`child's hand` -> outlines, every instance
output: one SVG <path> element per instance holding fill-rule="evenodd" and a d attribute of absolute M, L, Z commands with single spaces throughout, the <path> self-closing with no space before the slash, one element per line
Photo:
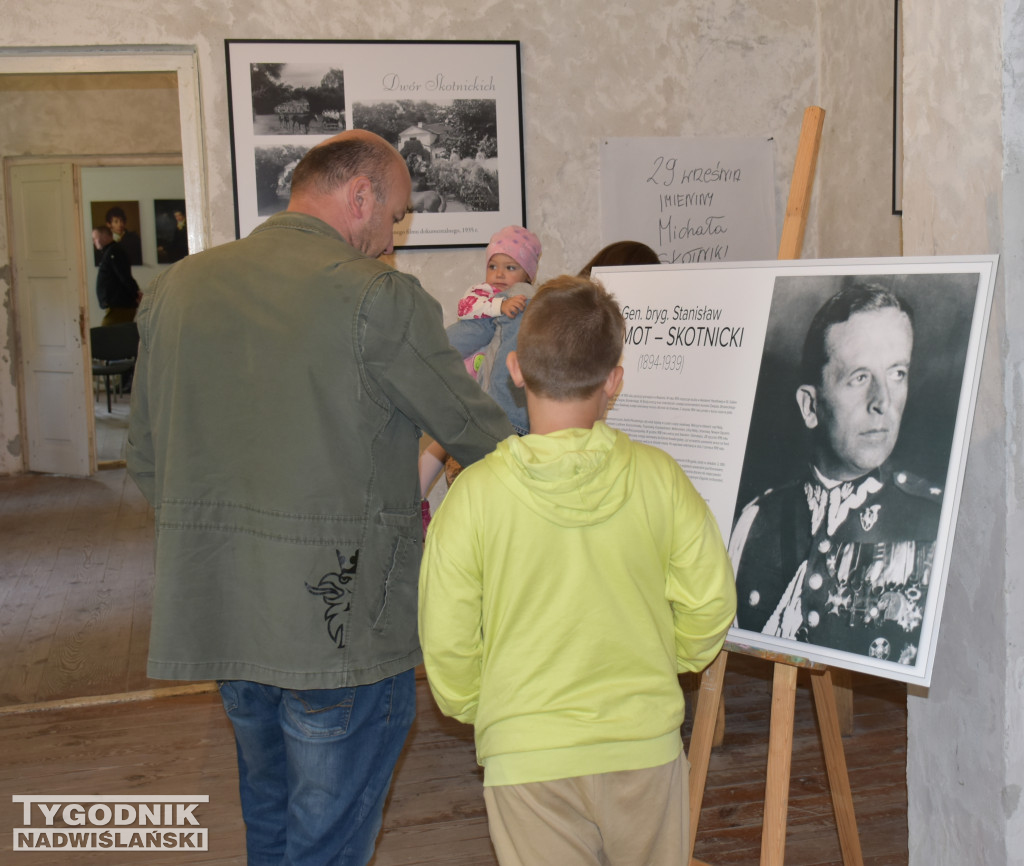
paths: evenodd
<path fill-rule="evenodd" d="M 525 309 L 527 299 L 525 295 L 520 294 L 503 300 L 501 306 L 501 313 L 509 318 L 514 318 Z"/>

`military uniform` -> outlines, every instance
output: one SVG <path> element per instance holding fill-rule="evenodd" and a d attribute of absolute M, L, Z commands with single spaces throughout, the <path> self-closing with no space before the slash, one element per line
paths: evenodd
<path fill-rule="evenodd" d="M 905 664 L 915 663 L 937 535 L 942 491 L 911 475 L 883 467 L 856 480 L 828 485 L 812 467 L 805 479 L 762 494 L 745 507 L 736 522 L 730 542 L 730 554 L 737 577 L 738 608 L 737 625 L 743 629 Z"/>

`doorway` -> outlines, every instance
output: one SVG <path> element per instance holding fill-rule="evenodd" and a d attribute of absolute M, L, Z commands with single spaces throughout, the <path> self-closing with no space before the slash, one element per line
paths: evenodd
<path fill-rule="evenodd" d="M 104 322 L 104 312 L 99 303 L 96 289 L 101 255 L 90 242 L 93 229 L 105 225 L 107 213 L 116 208 L 127 213 L 126 231 L 138 240 L 138 249 L 124 256 L 132 276 L 142 291 L 182 254 L 169 250 L 177 228 L 172 214 L 180 213 L 184 229 L 187 225 L 183 173 L 179 159 L 169 166 L 151 157 L 126 159 L 123 164 L 109 164 L 111 160 L 75 159 L 76 175 L 79 181 L 80 231 L 85 241 L 84 269 L 86 291 L 87 335 Z M 130 397 L 130 377 L 115 376 L 110 381 L 113 398 L 108 400 L 105 378 L 93 378 L 94 451 L 98 470 L 116 468 L 124 465 Z"/>
<path fill-rule="evenodd" d="M 66 340 L 65 355 L 76 359 L 77 369 L 63 374 L 61 386 L 69 396 L 71 380 L 80 383 L 74 392 L 92 397 L 92 380 L 88 352 L 88 299 L 92 292 L 79 273 L 77 296 L 63 292 L 59 314 L 49 309 L 41 321 L 39 304 L 34 305 L 25 285 L 19 285 L 20 264 L 15 245 L 11 247 L 12 298 L 11 309 L 15 352 L 0 358 L 0 420 L 0 472 L 38 471 L 85 475 L 97 471 L 91 411 L 65 417 L 64 408 L 75 399 L 57 394 L 58 389 L 39 395 L 56 376 L 37 376 L 31 372 L 32 359 L 24 357 L 41 344 L 33 341 L 32 328 L 54 334 L 53 323 L 58 323 Z M 69 89 L 95 86 L 96 76 L 112 79 L 105 86 L 123 90 L 148 85 L 144 79 L 163 76 L 171 81 L 170 110 L 176 122 L 174 139 L 164 148 L 143 147 L 150 154 L 165 151 L 163 161 L 181 161 L 187 210 L 189 249 L 194 252 L 205 247 L 207 234 L 207 207 L 196 57 L 194 48 L 171 46 L 120 50 L 112 55 L 100 49 L 53 49 L 53 54 L 32 50 L 6 49 L 0 56 L 0 82 L 29 78 L 38 91 L 48 85 L 67 99 Z M 91 158 L 101 163 L 123 161 L 146 131 L 133 129 L 131 124 L 153 126 L 152 120 L 125 111 L 120 126 L 111 126 L 104 138 L 105 146 L 70 147 L 67 143 L 67 133 L 78 125 L 68 122 L 52 127 L 52 117 L 45 112 L 21 113 L 37 122 L 20 124 L 35 136 L 29 147 L 23 141 L 10 150 L 23 153 L 103 153 Z M 58 462 L 48 459 L 38 431 L 59 428 L 74 445 Z M 79 230 L 75 243 L 81 263 L 87 251 Z M 5 225 L 0 232 L 17 243 L 15 225 Z M 40 162 L 70 162 L 43 155 Z M 5 159 L 5 179 L 10 183 L 10 161 Z M 73 199 L 73 212 L 78 214 L 80 201 Z M 0 223 L 7 219 L 0 211 Z"/>

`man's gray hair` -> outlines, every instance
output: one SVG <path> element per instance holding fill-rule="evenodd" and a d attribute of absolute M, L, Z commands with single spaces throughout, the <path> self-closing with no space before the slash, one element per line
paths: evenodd
<path fill-rule="evenodd" d="M 375 141 L 355 137 L 331 141 L 312 147 L 294 169 L 291 186 L 292 192 L 303 192 L 311 189 L 321 194 L 329 195 L 349 181 L 361 175 L 369 178 L 376 200 L 382 202 L 387 199 L 394 169 L 400 158 L 395 150 L 383 140 Z"/>

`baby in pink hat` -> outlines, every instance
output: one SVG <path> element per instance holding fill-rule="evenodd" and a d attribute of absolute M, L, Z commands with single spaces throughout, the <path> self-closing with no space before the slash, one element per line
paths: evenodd
<path fill-rule="evenodd" d="M 531 231 L 519 226 L 508 226 L 493 235 L 487 248 L 485 281 L 470 288 L 458 303 L 458 317 L 460 321 L 503 316 L 513 319 L 525 309 L 527 294 L 511 295 L 509 291 L 516 284 L 532 284 L 535 279 L 541 250 L 539 239 Z"/>
<path fill-rule="evenodd" d="M 524 396 L 521 389 L 515 387 L 507 373 L 505 359 L 516 343 L 520 315 L 526 307 L 537 272 L 542 245 L 536 235 L 524 227 L 511 225 L 493 234 L 486 250 L 485 281 L 470 288 L 457 304 L 458 321 L 447 329 L 450 342 L 466 359 L 468 369 L 474 374 L 473 363 L 477 353 L 488 346 L 497 333 L 500 340 L 488 380 L 483 383 L 486 389 L 502 407 L 519 433 L 525 434 L 529 428 Z"/>
<path fill-rule="evenodd" d="M 516 345 L 521 314 L 527 305 L 537 273 L 541 244 L 536 235 L 522 226 L 511 225 L 500 230 L 491 237 L 485 256 L 485 281 L 470 288 L 457 304 L 458 320 L 447 329 L 449 340 L 464 358 L 469 372 L 477 377 L 476 361 L 479 353 L 489 345 L 497 333 L 499 342 L 489 373 L 481 383 L 485 389 L 505 411 L 517 432 L 523 435 L 530 432 L 524 390 L 515 386 L 507 371 L 506 358 Z M 420 460 L 420 478 L 424 496 L 443 464 L 444 449 L 432 442 Z"/>

